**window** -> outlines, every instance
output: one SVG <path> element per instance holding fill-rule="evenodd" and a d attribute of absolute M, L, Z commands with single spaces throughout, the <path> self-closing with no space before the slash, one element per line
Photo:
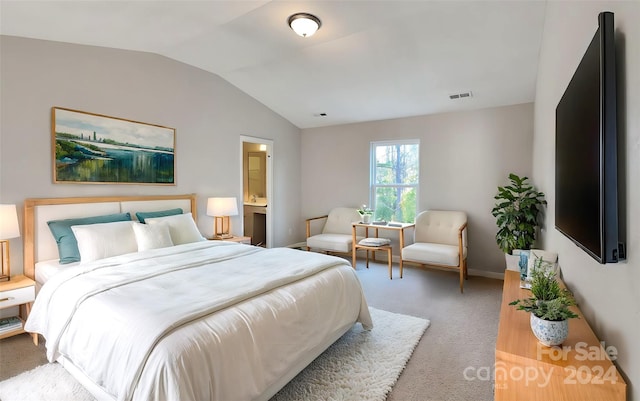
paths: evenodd
<path fill-rule="evenodd" d="M 414 222 L 417 210 L 417 197 L 419 186 L 419 140 L 409 140 L 405 141 L 371 142 L 370 193 L 370 203 L 375 212 L 375 220 L 405 222 Z"/>

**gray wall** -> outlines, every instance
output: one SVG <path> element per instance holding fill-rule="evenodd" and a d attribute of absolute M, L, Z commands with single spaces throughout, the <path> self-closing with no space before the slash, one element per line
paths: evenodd
<path fill-rule="evenodd" d="M 590 2 L 548 2 L 547 13 L 539 67 L 535 113 L 534 158 L 534 176 L 541 189 L 547 193 L 550 201 L 546 221 L 547 230 L 544 234 L 545 247 L 558 252 L 563 276 L 569 288 L 575 293 L 581 309 L 598 337 L 609 345 L 616 347 L 619 355 L 617 363 L 626 376 L 631 400 L 640 400 L 640 344 L 640 253 L 640 97 L 640 2 L 626 2 L 596 1 Z M 624 263 L 600 265 L 554 228 L 555 175 L 555 108 L 597 28 L 597 14 L 606 10 L 614 12 L 616 31 L 616 46 L 618 66 L 618 118 L 619 136 L 622 147 L 621 157 L 624 163 L 623 182 L 627 190 L 622 192 L 626 210 L 627 243 L 628 259 Z"/>
<path fill-rule="evenodd" d="M 274 245 L 288 245 L 304 237 L 300 216 L 300 156 L 300 132 L 298 128 L 214 74 L 154 54 L 2 36 L 0 40 L 1 107 L 0 144 L 0 203 L 17 203 L 21 213 L 23 199 L 33 197 L 51 197 L 196 193 L 198 197 L 198 226 L 204 234 L 212 234 L 213 218 L 206 216 L 206 198 L 212 196 L 235 196 L 242 200 L 240 134 L 274 140 Z M 52 184 L 51 109 L 53 105 L 176 128 L 176 186 Z M 11 240 L 12 274 L 22 272 L 22 240 Z M 232 219 L 233 230 L 240 235 L 241 215 Z"/>
<path fill-rule="evenodd" d="M 451 113 L 302 130 L 302 212 L 304 218 L 325 214 L 334 206 L 357 206 L 369 202 L 369 164 L 370 142 L 397 139 L 420 139 L 420 180 L 419 209 L 453 209 L 467 211 L 469 220 L 468 233 L 469 245 L 468 268 L 478 274 L 504 272 L 504 257 L 495 243 L 496 224 L 491 212 L 498 185 L 506 185 L 509 172 L 530 176 L 532 167 L 533 103 L 472 111 Z"/>

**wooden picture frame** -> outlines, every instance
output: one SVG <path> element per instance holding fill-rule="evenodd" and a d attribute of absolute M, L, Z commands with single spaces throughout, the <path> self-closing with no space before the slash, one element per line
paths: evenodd
<path fill-rule="evenodd" d="M 52 107 L 52 143 L 53 177 L 54 183 L 175 185 L 175 129 L 162 126 L 59 107 Z"/>

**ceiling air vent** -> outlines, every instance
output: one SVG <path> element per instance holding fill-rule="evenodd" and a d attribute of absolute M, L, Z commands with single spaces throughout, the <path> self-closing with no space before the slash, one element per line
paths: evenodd
<path fill-rule="evenodd" d="M 470 98 L 473 96 L 471 91 L 466 92 L 453 94 L 451 94 L 449 95 L 450 99 L 454 100 L 455 99 Z"/>

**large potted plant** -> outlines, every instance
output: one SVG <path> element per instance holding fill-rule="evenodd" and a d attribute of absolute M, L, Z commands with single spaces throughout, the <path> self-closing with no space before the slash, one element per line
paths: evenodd
<path fill-rule="evenodd" d="M 531 287 L 532 297 L 524 299 L 517 299 L 509 304 L 515 306 L 519 310 L 523 310 L 531 313 L 530 324 L 532 331 L 541 344 L 548 346 L 560 345 L 568 337 L 568 319 L 579 317 L 568 308 L 576 304 L 572 295 L 566 288 L 562 288 L 556 278 L 556 272 L 552 264 L 545 262 L 541 259 L 536 259 L 531 277 Z"/>
<path fill-rule="evenodd" d="M 547 204 L 544 193 L 537 191 L 528 181 L 528 177 L 520 177 L 512 172 L 509 176 L 510 184 L 498 187 L 498 193 L 494 196 L 496 203 L 491 213 L 496 219 L 498 230 L 496 234 L 496 241 L 501 250 L 505 253 L 508 266 L 510 262 L 510 257 L 515 249 L 530 250 L 536 240 L 536 230 L 540 225 L 542 208 Z M 515 259 L 516 266 L 519 259 L 517 255 Z"/>

